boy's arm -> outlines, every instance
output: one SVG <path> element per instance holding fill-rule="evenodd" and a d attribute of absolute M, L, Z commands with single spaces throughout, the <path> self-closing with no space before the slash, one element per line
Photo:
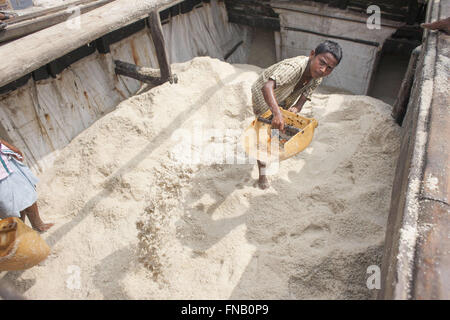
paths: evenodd
<path fill-rule="evenodd" d="M 272 128 L 274 129 L 278 129 L 283 132 L 284 130 L 284 120 L 279 107 L 278 103 L 275 98 L 274 91 L 275 85 L 276 85 L 274 80 L 270 79 L 265 84 L 262 89 L 263 95 L 264 98 L 266 102 L 271 110 L 273 115 L 272 124 Z"/>
<path fill-rule="evenodd" d="M 295 105 L 289 108 L 288 111 L 296 113 L 299 113 L 304 105 L 308 99 L 302 94 L 301 96 Z"/>
<path fill-rule="evenodd" d="M 312 93 L 313 93 L 321 83 L 322 82 L 322 78 L 313 81 L 312 85 L 303 92 L 301 96 L 298 100 L 296 104 L 289 108 L 289 111 L 296 113 L 300 112 L 307 100 L 311 100 Z"/>

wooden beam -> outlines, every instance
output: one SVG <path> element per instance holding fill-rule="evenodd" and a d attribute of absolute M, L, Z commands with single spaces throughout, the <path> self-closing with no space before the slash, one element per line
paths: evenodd
<path fill-rule="evenodd" d="M 32 19 L 13 24 L 8 24 L 4 30 L 0 34 L 0 42 L 3 42 L 19 38 L 54 25 L 65 21 L 74 14 L 65 10 L 61 10 L 61 11 Z M 78 7 L 81 14 L 85 13 L 102 6 L 115 0 L 98 0 Z"/>
<path fill-rule="evenodd" d="M 27 14 L 21 15 L 10 20 L 8 23 L 10 25 L 36 18 L 53 13 L 65 10 L 69 7 L 72 6 L 76 6 L 85 4 L 91 2 L 95 1 L 96 0 L 80 0 L 71 3 L 53 7 L 44 9 Z"/>
<path fill-rule="evenodd" d="M 360 23 L 366 25 L 368 20 L 364 18 L 367 14 L 364 9 L 364 13 L 358 18 L 352 18 L 340 16 L 333 13 L 326 13 L 322 11 L 315 11 L 296 8 L 276 3 L 271 6 L 275 9 L 278 9 L 308 14 L 315 16 L 334 19 L 355 22 Z M 391 27 L 392 28 L 397 28 L 405 24 L 402 22 L 391 21 L 390 23 L 384 23 L 382 18 L 381 26 Z M 383 11 L 381 14 L 383 18 Z M 350 4 L 348 2 L 347 6 Z"/>
<path fill-rule="evenodd" d="M 72 29 L 64 23 L 61 23 L 8 43 L 0 47 L 0 57 L 8 57 L 8 59 L 0 59 L 0 87 L 5 85 L 33 71 L 62 56 L 115 30 L 144 18 L 148 16 L 148 13 L 154 10 L 158 7 L 172 2 L 174 0 L 117 0 L 82 15 L 81 16 L 81 28 L 76 30 Z"/>
<path fill-rule="evenodd" d="M 224 55 L 224 60 L 227 60 L 239 47 L 239 46 L 243 44 L 245 42 L 242 40 L 240 41 L 236 44 L 233 47 L 233 48 Z"/>
<path fill-rule="evenodd" d="M 168 78 L 162 78 L 160 70 L 158 69 L 143 67 L 117 60 L 114 60 L 116 68 L 115 69 L 117 74 L 133 78 L 142 82 L 154 85 L 159 85 L 167 81 L 170 81 L 170 83 L 177 83 L 177 78 L 175 74 L 173 78 L 172 77 Z"/>
<path fill-rule="evenodd" d="M 260 16 L 251 16 L 244 14 L 239 14 L 235 12 L 237 11 L 232 10 L 228 10 L 228 16 L 229 20 L 228 22 L 245 25 L 252 27 L 261 28 L 267 29 L 275 31 L 280 31 L 280 22 L 279 18 L 274 17 Z"/>
<path fill-rule="evenodd" d="M 353 42 L 376 47 L 380 47 L 380 44 L 377 42 L 360 39 L 341 36 L 322 33 L 311 30 L 304 29 L 300 28 L 288 27 L 283 27 L 284 30 L 288 30 L 306 33 L 312 34 L 328 38 L 338 39 Z"/>
<path fill-rule="evenodd" d="M 150 13 L 149 19 L 149 23 L 151 35 L 156 51 L 157 58 L 158 62 L 161 72 L 161 77 L 165 82 L 172 78 L 172 74 L 170 65 L 165 45 L 165 42 L 162 29 L 159 13 L 156 9 Z"/>

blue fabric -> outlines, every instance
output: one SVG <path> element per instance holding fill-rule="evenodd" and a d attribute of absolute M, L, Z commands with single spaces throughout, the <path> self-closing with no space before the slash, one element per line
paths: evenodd
<path fill-rule="evenodd" d="M 39 180 L 31 171 L 29 168 L 14 158 L 10 158 L 10 163 L 14 170 L 8 177 L 0 181 L 0 218 L 15 217 L 20 217 L 20 211 L 21 211 L 29 207 L 37 201 L 36 185 Z"/>

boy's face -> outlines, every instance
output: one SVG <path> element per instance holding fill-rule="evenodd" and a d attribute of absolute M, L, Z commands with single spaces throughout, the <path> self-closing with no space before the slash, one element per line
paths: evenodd
<path fill-rule="evenodd" d="M 338 63 L 337 59 L 329 52 L 315 55 L 314 49 L 310 54 L 309 59 L 310 57 L 310 69 L 312 77 L 316 79 L 327 76 L 334 70 Z"/>

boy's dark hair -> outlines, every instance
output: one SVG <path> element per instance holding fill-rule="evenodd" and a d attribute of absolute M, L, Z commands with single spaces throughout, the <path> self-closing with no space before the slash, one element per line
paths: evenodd
<path fill-rule="evenodd" d="M 315 55 L 317 55 L 323 53 L 331 53 L 336 59 L 338 63 L 339 64 L 342 58 L 342 49 L 340 45 L 333 41 L 327 40 L 319 44 L 315 50 Z"/>

